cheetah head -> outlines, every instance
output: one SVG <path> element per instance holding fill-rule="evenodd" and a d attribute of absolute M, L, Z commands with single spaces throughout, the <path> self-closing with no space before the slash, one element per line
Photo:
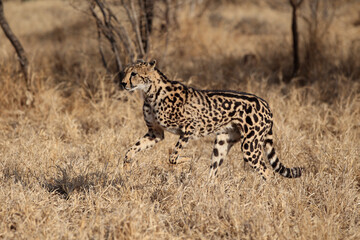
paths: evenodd
<path fill-rule="evenodd" d="M 156 62 L 155 60 L 148 62 L 150 63 L 140 60 L 134 64 L 125 68 L 122 74 L 123 74 L 123 78 L 121 84 L 126 90 L 131 91 L 137 90 L 137 89 L 145 91 L 151 86 L 152 80 L 151 80 L 154 75 Z"/>

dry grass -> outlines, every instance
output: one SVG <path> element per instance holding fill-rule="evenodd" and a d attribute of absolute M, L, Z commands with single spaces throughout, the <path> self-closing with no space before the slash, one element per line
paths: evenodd
<path fill-rule="evenodd" d="M 274 112 L 275 123 L 276 149 L 282 161 L 288 166 L 304 166 L 307 172 L 300 179 L 290 180 L 276 175 L 266 183 L 244 163 L 238 145 L 233 148 L 215 184 L 208 184 L 207 179 L 212 137 L 194 141 L 186 151 L 191 161 L 172 167 L 167 162 L 169 148 L 173 147 L 178 137 L 166 133 L 166 139 L 151 150 L 139 154 L 130 168 L 126 169 L 119 163 L 128 147 L 147 131 L 141 113 L 142 101 L 137 93 L 117 92 L 110 79 L 104 77 L 98 54 L 94 24 L 63 1 L 30 1 L 23 3 L 6 1 L 5 8 L 9 22 L 24 44 L 32 63 L 32 86 L 35 92 L 33 106 L 26 107 L 25 88 L 13 50 L 1 34 L 0 86 L 0 239 L 263 239 L 360 239 L 360 77 L 350 68 L 345 72 L 339 67 L 312 84 L 282 83 L 282 74 L 289 61 L 290 36 L 288 32 L 290 15 L 284 11 L 251 5 L 231 5 L 208 10 L 200 19 L 189 18 L 187 13 L 180 13 L 180 28 L 171 38 L 166 58 L 162 58 L 163 43 L 155 44 L 152 56 L 159 59 L 160 68 L 169 76 L 200 88 L 224 88 L 252 92 L 268 100 Z M 357 45 L 352 46 L 355 50 L 349 51 L 351 43 L 359 41 L 359 27 L 350 24 L 358 19 L 359 4 L 355 4 L 340 9 L 337 23 L 331 29 L 344 50 L 341 56 L 331 52 L 336 63 L 357 65 L 351 59 L 359 59 Z M 244 62 L 243 55 L 253 53 L 257 58 L 251 63 Z M 255 31 L 250 30 L 253 23 L 260 28 Z M 27 13 L 27 21 L 19 18 Z M 36 9 L 37 14 L 28 14 Z"/>

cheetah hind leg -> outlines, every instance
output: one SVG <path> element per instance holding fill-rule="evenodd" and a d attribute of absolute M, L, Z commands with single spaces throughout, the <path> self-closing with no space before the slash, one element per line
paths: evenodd
<path fill-rule="evenodd" d="M 177 164 L 179 159 L 180 159 L 184 160 L 182 156 L 180 156 L 180 154 L 185 146 L 187 145 L 189 140 L 191 136 L 189 135 L 183 135 L 185 136 L 180 136 L 180 137 L 173 150 L 174 151 L 171 151 L 169 158 L 169 163 L 172 164 Z M 183 163 L 183 162 L 184 161 L 180 162 Z"/>
<path fill-rule="evenodd" d="M 267 167 L 266 167 L 265 163 L 262 158 L 262 149 L 261 144 L 257 141 L 253 141 L 249 139 L 245 139 L 243 143 L 242 144 L 242 150 L 244 154 L 244 161 L 248 163 L 253 169 L 261 175 L 264 180 L 268 179 L 271 175 L 271 173 Z"/>

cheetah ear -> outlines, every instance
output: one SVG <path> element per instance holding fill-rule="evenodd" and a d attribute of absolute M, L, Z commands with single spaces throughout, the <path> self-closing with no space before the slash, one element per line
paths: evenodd
<path fill-rule="evenodd" d="M 151 60 L 153 61 L 149 62 L 149 65 L 151 69 L 154 69 L 156 65 L 156 60 Z"/>

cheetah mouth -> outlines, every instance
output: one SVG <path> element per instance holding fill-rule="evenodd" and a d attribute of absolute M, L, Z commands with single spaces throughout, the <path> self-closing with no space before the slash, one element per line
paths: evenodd
<path fill-rule="evenodd" d="M 131 92 L 134 91 L 139 87 L 136 86 L 129 86 L 131 87 L 126 89 Z"/>
<path fill-rule="evenodd" d="M 124 89 L 131 92 L 132 91 L 133 91 L 137 89 L 137 86 L 133 86 L 131 82 L 129 88 L 126 84 L 122 86 L 124 87 Z"/>
<path fill-rule="evenodd" d="M 127 91 L 132 92 L 138 89 L 138 86 L 131 86 L 133 87 L 128 88 L 130 87 L 128 87 L 123 88 Z"/>

